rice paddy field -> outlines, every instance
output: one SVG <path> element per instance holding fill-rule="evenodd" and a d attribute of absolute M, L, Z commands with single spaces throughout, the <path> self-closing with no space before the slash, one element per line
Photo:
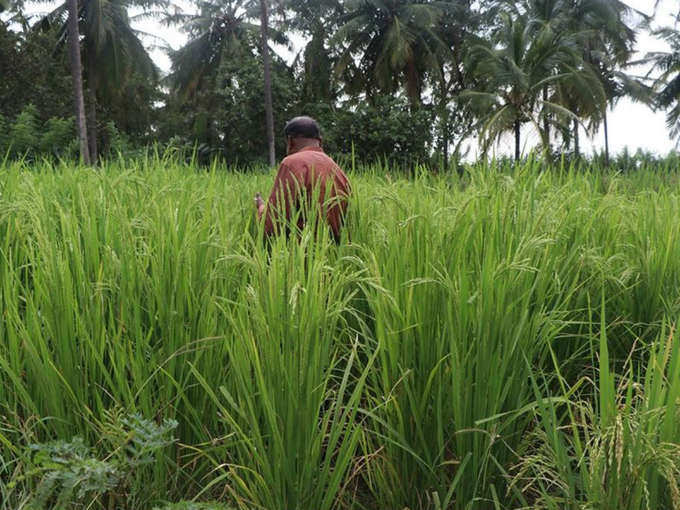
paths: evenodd
<path fill-rule="evenodd" d="M 111 162 L 96 170 L 49 164 L 3 164 L 0 176 L 0 508 L 311 510 L 672 509 L 680 508 L 680 300 L 680 182 L 675 168 L 642 168 L 630 174 L 570 168 L 542 171 L 540 164 L 470 167 L 466 174 L 393 178 L 380 169 L 351 172 L 354 192 L 346 227 L 351 236 L 338 245 L 304 231 L 299 240 L 278 239 L 267 247 L 253 215 L 252 195 L 270 190 L 274 174 L 240 173 L 221 168 L 200 171 L 168 159 L 150 157 L 133 162 Z"/>

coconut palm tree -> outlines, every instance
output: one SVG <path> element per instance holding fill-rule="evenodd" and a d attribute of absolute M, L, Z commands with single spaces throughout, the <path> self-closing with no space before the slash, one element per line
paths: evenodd
<path fill-rule="evenodd" d="M 519 4 L 525 13 L 547 29 L 565 32 L 580 40 L 584 70 L 589 74 L 595 73 L 600 81 L 606 93 L 607 101 L 597 108 L 589 94 L 579 94 L 576 88 L 565 83 L 566 90 L 559 91 L 557 99 L 567 101 L 561 104 L 575 113 L 584 121 L 588 122 L 589 131 L 594 132 L 603 122 L 605 126 L 605 154 L 609 153 L 608 144 L 607 107 L 614 104 L 619 99 L 627 95 L 637 99 L 644 99 L 645 87 L 624 72 L 624 68 L 629 61 L 632 54 L 636 31 L 628 24 L 633 15 L 645 20 L 645 16 L 619 0 L 524 0 Z M 580 123 L 574 120 L 572 133 L 574 141 L 578 142 L 578 131 Z M 546 86 L 543 92 L 545 98 L 557 90 L 550 91 Z M 563 137 L 570 138 L 570 134 L 563 132 Z"/>
<path fill-rule="evenodd" d="M 461 144 L 469 133 L 470 127 L 474 119 L 466 109 L 462 108 L 459 99 L 462 92 L 475 86 L 475 80 L 466 61 L 470 46 L 478 42 L 478 36 L 495 23 L 497 3 L 488 1 L 476 2 L 469 0 L 461 0 L 451 3 L 440 18 L 436 32 L 444 46 L 437 59 L 437 71 L 431 73 L 430 82 L 434 104 L 437 112 L 439 152 L 445 169 L 449 164 L 449 146 L 456 137 L 458 139 L 453 150 L 454 155 L 459 155 Z"/>
<path fill-rule="evenodd" d="M 579 131 L 582 125 L 590 135 L 594 134 L 601 121 L 607 106 L 607 98 L 606 91 L 597 73 L 586 61 L 580 64 L 578 72 L 568 73 L 551 88 L 551 101 L 564 107 L 570 114 L 565 116 L 559 113 L 548 113 L 548 115 L 557 115 L 562 119 L 554 124 L 567 145 L 573 142 L 574 153 L 578 158 L 580 154 L 580 138 Z"/>
<path fill-rule="evenodd" d="M 545 89 L 556 89 L 561 82 L 580 80 L 582 85 L 590 84 L 582 93 L 596 95 L 600 92 L 591 79 L 586 79 L 587 71 L 579 65 L 578 41 L 566 33 L 554 30 L 529 18 L 525 13 L 505 11 L 500 14 L 501 23 L 493 38 L 489 42 L 473 47 L 471 57 L 477 73 L 483 85 L 481 90 L 467 91 L 463 95 L 479 114 L 480 136 L 484 152 L 507 132 L 512 130 L 515 140 L 515 158 L 519 160 L 521 153 L 521 129 L 523 124 L 531 123 L 540 135 L 546 153 L 551 149 L 546 125 L 551 125 L 563 131 L 566 118 L 570 121 L 577 116 L 556 101 L 556 95 L 545 95 Z"/>
<path fill-rule="evenodd" d="M 88 121 L 91 157 L 95 160 L 98 154 L 97 141 L 97 122 L 96 117 L 98 97 L 104 98 L 114 96 L 122 89 L 133 75 L 155 82 L 158 77 L 158 71 L 140 39 L 140 34 L 131 27 L 131 21 L 128 15 L 128 8 L 134 4 L 129 0 L 88 0 L 83 4 L 82 21 L 84 40 L 84 60 L 88 89 Z"/>
<path fill-rule="evenodd" d="M 571 14 L 574 4 L 573 0 L 526 0 L 521 2 L 521 6 L 526 15 L 536 27 L 540 27 L 540 31 L 561 33 L 569 30 L 568 26 L 571 19 Z M 544 124 L 543 129 L 549 144 L 551 139 L 550 124 L 550 112 L 543 112 Z M 542 100 L 547 101 L 551 95 L 551 91 L 547 83 L 542 90 Z"/>
<path fill-rule="evenodd" d="M 224 62 L 231 60 L 241 61 L 246 57 L 251 58 L 258 41 L 259 27 L 251 22 L 248 11 L 248 2 L 241 0 L 230 0 L 223 2 L 216 0 L 201 0 L 195 3 L 198 10 L 194 13 L 176 12 L 164 19 L 165 24 L 175 25 L 189 37 L 187 43 L 179 49 L 170 53 L 172 65 L 167 81 L 173 97 L 179 104 L 191 104 L 196 112 L 199 103 L 203 107 L 200 114 L 194 114 L 194 129 L 200 132 L 201 141 L 211 147 L 216 142 L 212 116 L 217 109 L 219 98 L 212 92 L 218 89 L 219 74 Z"/>
<path fill-rule="evenodd" d="M 82 40 L 81 45 L 87 88 L 87 120 L 90 158 L 95 162 L 98 153 L 97 140 L 97 120 L 96 113 L 98 99 L 110 99 L 119 93 L 134 75 L 154 81 L 157 77 L 157 69 L 140 39 L 140 33 L 131 28 L 131 20 L 128 14 L 128 8 L 143 2 L 130 0 L 76 0 L 78 27 Z M 58 44 L 63 44 L 70 32 L 67 28 L 69 7 L 74 0 L 67 0 L 67 4 L 62 4 L 40 21 L 42 27 L 57 26 L 61 34 Z M 145 7 L 164 5 L 164 0 L 143 1 Z"/>
<path fill-rule="evenodd" d="M 274 166 L 276 161 L 274 131 L 273 103 L 272 98 L 272 85 L 271 62 L 269 43 L 270 26 L 269 21 L 270 8 L 269 4 L 270 0 L 259 0 L 261 47 L 261 52 L 263 68 L 263 77 L 264 99 L 266 123 L 266 131 L 268 147 L 269 162 L 270 166 Z M 275 0 L 280 10 L 284 10 L 284 0 Z"/>
<path fill-rule="evenodd" d="M 91 161 L 87 132 L 84 101 L 82 77 L 82 63 L 80 51 L 80 37 L 78 25 L 78 9 L 77 0 L 68 0 L 68 27 L 69 57 L 74 93 L 74 100 L 75 116 L 80 148 L 80 156 L 84 164 L 89 165 Z"/>
<path fill-rule="evenodd" d="M 265 105 L 269 161 L 271 165 L 275 164 L 273 111 L 271 98 L 270 41 L 287 44 L 285 35 L 269 26 L 269 4 L 263 0 L 198 0 L 196 4 L 198 8 L 198 14 L 175 13 L 164 20 L 168 24 L 179 25 L 181 29 L 189 35 L 189 42 L 177 51 L 171 53 L 172 69 L 169 79 L 173 91 L 184 101 L 192 100 L 199 91 L 213 90 L 221 63 L 228 59 L 237 59 L 247 55 L 251 55 L 259 49 L 262 59 L 264 73 Z M 259 17 L 260 25 L 252 22 Z"/>
<path fill-rule="evenodd" d="M 188 35 L 188 42 L 180 49 L 171 53 L 172 67 L 169 82 L 173 90 L 185 100 L 190 99 L 202 88 L 212 81 L 222 59 L 237 57 L 243 51 L 250 51 L 254 40 L 257 36 L 259 28 L 250 22 L 246 8 L 247 2 L 238 0 L 222 2 L 210 0 L 197 2 L 198 12 L 194 14 L 178 12 L 166 17 L 164 23 L 177 26 Z"/>
<path fill-rule="evenodd" d="M 625 23 L 630 14 L 638 13 L 619 0 L 524 0 L 519 4 L 527 16 L 539 23 L 543 29 L 569 33 L 571 37 L 581 40 L 583 67 L 591 79 L 593 72 L 597 75 L 607 95 L 607 101 L 597 108 L 599 102 L 593 102 L 593 97 L 587 94 L 579 94 L 573 83 L 564 83 L 566 89 L 559 91 L 558 98 L 565 101 L 562 105 L 578 115 L 584 121 L 588 121 L 590 130 L 594 131 L 604 121 L 606 135 L 607 105 L 612 104 L 625 94 L 630 93 L 637 98 L 642 91 L 642 87 L 623 72 L 623 68 L 630 58 L 635 40 L 635 30 Z M 573 141 L 578 142 L 578 131 L 580 123 L 574 119 Z M 552 91 L 545 87 L 543 91 L 544 99 L 556 91 L 554 86 Z M 604 151 L 608 153 L 607 135 Z M 571 137 L 569 133 L 563 133 L 567 139 Z"/>
<path fill-rule="evenodd" d="M 287 0 L 285 6 L 295 14 L 288 19 L 289 25 L 292 29 L 300 31 L 308 40 L 303 50 L 295 59 L 301 59 L 304 69 L 304 75 L 302 87 L 302 95 L 307 103 L 324 102 L 330 104 L 337 95 L 334 81 L 333 70 L 335 59 L 328 44 L 331 36 L 337 28 L 340 16 L 344 13 L 344 6 L 340 0 Z"/>
<path fill-rule="evenodd" d="M 609 150 L 608 107 L 612 107 L 619 100 L 627 95 L 637 100 L 645 100 L 645 90 L 643 85 L 626 74 L 624 70 L 633 55 L 637 32 L 627 21 L 634 15 L 645 21 L 649 21 L 645 15 L 619 0 L 585 0 L 576 4 L 571 17 L 573 30 L 579 33 L 583 52 L 583 59 L 598 75 L 606 93 L 607 103 L 599 116 L 592 117 L 596 125 L 601 121 L 604 125 L 605 147 L 605 162 L 609 163 Z"/>
<path fill-rule="evenodd" d="M 656 81 L 655 88 L 657 92 L 655 99 L 655 103 L 658 108 L 667 110 L 667 125 L 673 138 L 677 138 L 680 145 L 680 29 L 668 27 L 655 31 L 656 35 L 666 41 L 670 45 L 670 50 L 665 52 L 652 52 L 647 55 L 645 61 L 653 64 L 650 74 L 656 71 L 660 72 L 660 76 Z"/>
<path fill-rule="evenodd" d="M 345 5 L 347 14 L 342 17 L 340 26 L 333 39 L 333 43 L 339 46 L 341 55 L 335 72 L 347 82 L 350 95 L 365 89 L 369 98 L 376 92 L 393 93 L 403 84 L 413 105 L 420 101 L 426 74 L 436 68 L 440 52 L 445 46 L 437 34 L 438 22 L 444 11 L 454 5 L 448 2 L 428 2 L 409 0 L 348 0 Z"/>
<path fill-rule="evenodd" d="M 268 146 L 269 165 L 273 167 L 276 161 L 275 148 L 273 111 L 272 100 L 272 89 L 269 48 L 269 8 L 267 0 L 260 0 L 260 21 L 261 43 L 261 50 L 263 65 L 263 74 L 264 96 L 266 124 L 266 130 Z"/>

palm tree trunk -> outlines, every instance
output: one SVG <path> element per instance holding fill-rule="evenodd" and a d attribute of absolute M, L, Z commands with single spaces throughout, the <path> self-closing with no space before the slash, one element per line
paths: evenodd
<path fill-rule="evenodd" d="M 544 103 L 544 128 L 546 144 L 547 144 L 546 150 L 550 150 L 550 127 L 548 114 Z M 546 104 L 548 100 L 548 87 L 544 85 L 543 90 L 543 100 Z"/>
<path fill-rule="evenodd" d="M 80 148 L 80 154 L 82 162 L 87 165 L 91 164 L 90 156 L 87 137 L 87 128 L 85 118 L 85 112 L 83 92 L 82 73 L 82 64 L 81 60 L 78 23 L 78 5 L 77 0 L 68 0 L 68 9 L 69 13 L 68 26 L 69 54 L 72 79 L 73 83 L 75 116 Z"/>
<path fill-rule="evenodd" d="M 268 15 L 267 0 L 260 0 L 261 12 L 261 22 L 262 54 L 264 73 L 265 114 L 269 157 L 269 162 L 270 166 L 274 166 L 276 161 L 275 150 L 274 130 L 271 75 L 269 50 L 268 43 Z"/>
<path fill-rule="evenodd" d="M 96 63 L 94 58 L 90 56 L 87 63 L 88 83 L 88 111 L 87 116 L 89 144 L 90 156 L 93 163 L 97 162 L 98 158 L 98 136 L 96 110 Z"/>
<path fill-rule="evenodd" d="M 406 65 L 406 89 L 409 100 L 411 110 L 413 110 L 419 106 L 421 97 L 419 79 L 414 58 L 409 58 Z"/>
<path fill-rule="evenodd" d="M 449 149 L 450 135 L 448 114 L 445 114 L 444 117 L 442 151 L 443 149 L 443 155 L 444 171 L 448 171 L 449 167 Z"/>
<path fill-rule="evenodd" d="M 519 162 L 521 155 L 521 125 L 519 120 L 516 120 L 514 125 L 515 139 L 515 161 Z"/>
<path fill-rule="evenodd" d="M 580 158 L 580 148 L 579 127 L 578 120 L 574 118 L 573 122 L 574 134 L 574 146 L 575 154 L 577 158 Z"/>
<path fill-rule="evenodd" d="M 447 171 L 449 166 L 449 151 L 448 153 L 450 139 L 449 118 L 447 106 L 447 101 L 448 97 L 446 83 L 445 79 L 443 77 L 444 74 L 442 70 L 442 77 L 440 80 L 440 103 L 439 108 L 440 112 L 441 132 L 442 139 L 441 140 L 441 150 L 443 158 L 443 163 L 444 171 Z"/>
<path fill-rule="evenodd" d="M 604 116 L 604 123 L 605 145 L 605 164 L 608 168 L 610 162 L 609 145 L 608 121 L 607 107 L 605 107 Z"/>

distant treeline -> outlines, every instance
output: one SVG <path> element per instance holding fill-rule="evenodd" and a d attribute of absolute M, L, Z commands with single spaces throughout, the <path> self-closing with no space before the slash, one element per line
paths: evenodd
<path fill-rule="evenodd" d="M 76 157 L 85 150 L 95 159 L 112 151 L 138 149 L 154 144 L 196 151 L 203 163 L 215 158 L 246 165 L 267 161 L 268 133 L 265 96 L 271 97 L 277 156 L 284 150 L 281 132 L 285 120 L 302 113 L 316 117 L 323 127 L 326 146 L 330 152 L 404 165 L 419 163 L 446 167 L 460 158 L 464 141 L 476 137 L 482 149 L 489 149 L 506 134 L 514 140 L 516 159 L 521 157 L 527 129 L 539 134 L 539 149 L 545 156 L 580 155 L 580 137 L 592 135 L 607 123 L 607 111 L 624 96 L 667 111 L 670 133 L 677 137 L 680 117 L 680 34 L 618 0 L 396 0 L 388 2 L 361 0 L 191 0 L 191 12 L 184 12 L 168 1 L 108 0 L 104 9 L 100 0 L 72 0 L 62 4 L 52 3 L 46 15 L 27 17 L 21 3 L 7 3 L 0 22 L 0 146 L 13 157 L 35 154 Z M 188 43 L 176 51 L 168 49 L 173 68 L 165 77 L 151 60 L 146 42 L 134 28 L 130 10 L 147 15 L 187 33 Z M 645 31 L 670 43 L 670 52 L 645 55 L 642 62 L 654 70 L 655 80 L 631 74 L 636 39 Z M 80 46 L 68 44 L 70 11 L 74 14 Z M 286 60 L 275 50 L 286 46 L 299 52 Z M 604 159 L 609 159 L 608 138 L 601 140 Z M 83 111 L 74 108 L 80 89 Z M 301 49 L 293 47 L 292 39 L 305 41 Z"/>

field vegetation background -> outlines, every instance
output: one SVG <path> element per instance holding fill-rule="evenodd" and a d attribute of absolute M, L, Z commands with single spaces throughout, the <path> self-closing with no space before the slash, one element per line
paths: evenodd
<path fill-rule="evenodd" d="M 466 167 L 462 173 L 436 175 L 418 171 L 408 180 L 381 167 L 355 169 L 347 235 L 340 245 L 306 231 L 296 240 L 263 241 L 250 196 L 271 186 L 272 175 L 196 168 L 158 155 L 108 162 L 95 170 L 70 164 L 6 162 L 0 174 L 0 508 L 205 509 L 563 509 L 680 509 L 680 353 L 676 328 L 680 305 L 680 190 L 676 159 L 654 164 L 638 162 L 634 171 L 618 172 L 566 163 L 548 172 L 540 160 Z"/>
<path fill-rule="evenodd" d="M 509 154 L 519 160 L 538 147 L 548 159 L 597 153 L 608 163 L 620 147 L 655 147 L 666 154 L 680 134 L 680 12 L 674 0 L 179 0 L 50 0 L 44 1 L 0 0 L 0 156 L 14 159 L 77 158 L 94 164 L 122 152 L 127 156 L 142 153 L 150 143 L 178 151 L 196 151 L 199 164 L 208 165 L 215 159 L 240 168 L 271 164 L 286 151 L 281 134 L 286 121 L 301 114 L 314 116 L 322 125 L 325 147 L 335 155 L 357 155 L 365 164 L 389 161 L 391 168 L 425 165 L 442 171 L 470 158 Z M 664 147 L 630 114 L 624 122 L 640 132 L 640 137 L 622 139 L 615 111 L 625 110 L 634 101 L 667 118 L 669 137 Z"/>
<path fill-rule="evenodd" d="M 665 116 L 671 140 L 680 132 L 680 23 L 677 1 L 652 1 L 644 13 L 622 0 L 72 0 L 40 3 L 0 0 L 0 510 L 56 509 L 121 510 L 483 510 L 514 509 L 633 510 L 680 509 L 680 353 L 676 321 L 680 312 L 680 190 L 677 154 L 611 153 L 611 109 L 634 100 Z M 349 171 L 353 186 L 345 239 L 338 245 L 311 231 L 265 243 L 251 197 L 272 187 L 272 169 L 284 151 L 283 123 L 300 114 L 312 115 L 321 123 L 325 149 Z M 151 19 L 187 36 L 175 47 L 138 27 Z M 480 162 L 468 165 L 468 147 L 479 149 Z M 644 135 L 649 127 L 632 122 L 629 129 Z M 159 68 L 158 48 L 164 49 L 167 66 Z M 489 159 L 497 150 L 515 161 Z M 662 51 L 645 50 L 644 39 Z"/>

